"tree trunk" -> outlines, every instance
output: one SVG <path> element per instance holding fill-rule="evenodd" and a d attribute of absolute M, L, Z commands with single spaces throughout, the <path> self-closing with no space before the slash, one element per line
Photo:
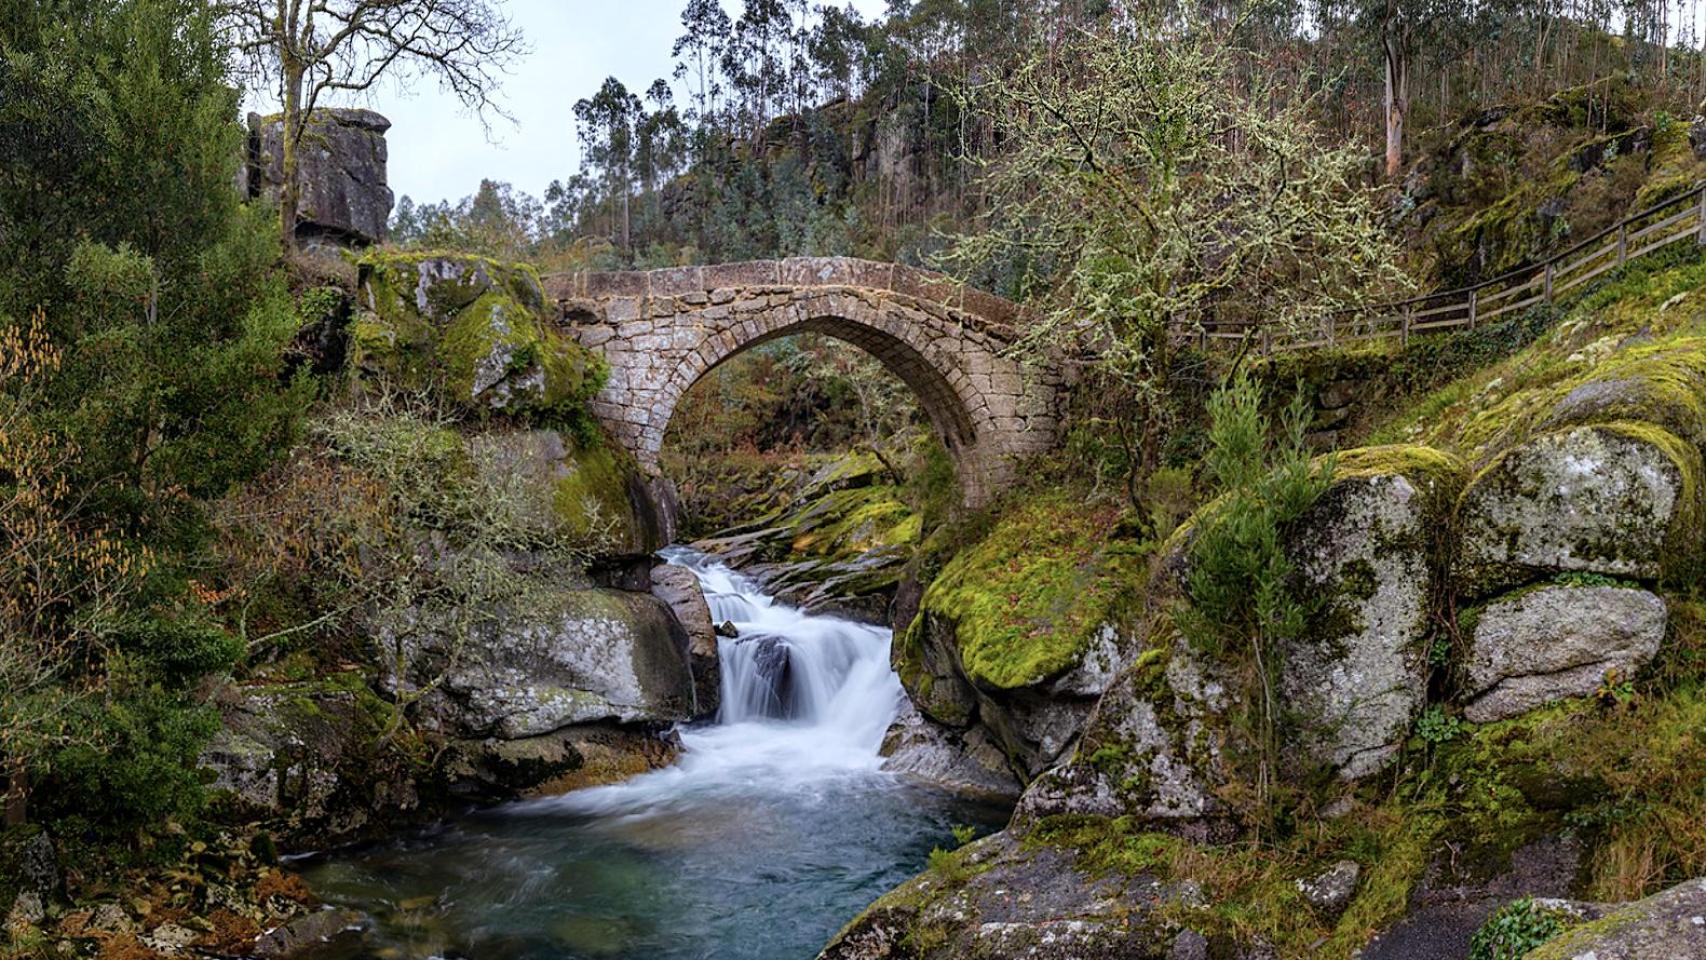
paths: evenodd
<path fill-rule="evenodd" d="M 1387 20 L 1383 32 L 1385 87 L 1385 167 L 1388 178 L 1396 178 L 1402 173 L 1402 157 L 1405 120 L 1408 108 L 1406 47 L 1407 40 L 1405 27 L 1389 3 Z"/>
<path fill-rule="evenodd" d="M 27 822 L 28 775 L 24 761 L 17 759 L 9 761 L 8 787 L 4 802 L 4 826 L 8 828 L 20 826 Z"/>
<path fill-rule="evenodd" d="M 280 236 L 283 249 L 288 253 L 296 249 L 295 232 L 300 204 L 300 190 L 298 179 L 300 139 L 308 121 L 302 116 L 301 89 L 305 69 L 286 53 L 282 67 L 284 74 L 284 101 L 281 127 L 282 181 L 280 193 Z"/>

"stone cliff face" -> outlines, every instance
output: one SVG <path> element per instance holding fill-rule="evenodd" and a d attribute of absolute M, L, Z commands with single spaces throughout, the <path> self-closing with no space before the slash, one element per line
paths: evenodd
<path fill-rule="evenodd" d="M 328 108 L 316 110 L 303 137 L 299 161 L 300 205 L 297 238 L 348 246 L 363 246 L 383 242 L 394 197 L 386 181 L 387 146 L 384 135 L 391 125 L 388 119 L 370 110 Z M 249 114 L 248 160 L 241 170 L 239 187 L 244 196 L 276 202 L 284 180 L 281 118 Z"/>

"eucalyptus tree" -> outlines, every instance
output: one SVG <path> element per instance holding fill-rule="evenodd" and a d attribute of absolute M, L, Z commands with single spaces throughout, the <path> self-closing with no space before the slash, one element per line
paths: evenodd
<path fill-rule="evenodd" d="M 503 113 L 493 99 L 501 76 L 514 59 L 525 52 L 523 37 L 493 0 L 212 0 L 212 7 L 251 80 L 270 90 L 281 106 L 283 181 L 280 202 L 280 233 L 287 250 L 294 247 L 300 192 L 298 180 L 300 150 L 314 111 L 324 97 L 366 95 L 384 78 L 432 77 L 467 108 L 482 116 Z"/>
<path fill-rule="evenodd" d="M 582 148 L 582 163 L 584 168 L 602 170 L 606 197 L 611 219 L 611 235 L 620 237 L 620 246 L 625 253 L 631 251 L 630 197 L 632 190 L 636 128 L 643 114 L 642 102 L 615 77 L 607 77 L 596 94 L 576 102 L 573 108 L 578 138 Z M 617 204 L 622 208 L 617 224 Z"/>
<path fill-rule="evenodd" d="M 718 76 L 722 57 L 731 39 L 732 21 L 717 0 L 689 0 L 680 17 L 684 32 L 673 43 L 671 55 L 678 60 L 674 73 L 675 79 L 688 81 L 690 96 L 694 105 L 692 119 L 703 126 L 711 124 L 718 107 L 718 99 L 723 89 Z"/>

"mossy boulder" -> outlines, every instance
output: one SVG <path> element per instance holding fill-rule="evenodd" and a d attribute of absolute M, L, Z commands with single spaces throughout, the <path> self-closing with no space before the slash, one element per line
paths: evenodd
<path fill-rule="evenodd" d="M 1204 672 L 1203 664 L 1189 654 L 1178 637 L 1166 633 L 1121 673 L 1095 707 L 1070 759 L 1032 781 L 1016 809 L 1015 823 L 1026 823 L 1056 815 L 1135 816 L 1148 820 L 1181 824 L 1204 822 L 1219 817 L 1223 811 L 1213 792 L 1220 783 L 1220 759 L 1225 743 L 1225 713 L 1230 705 L 1223 679 Z"/>
<path fill-rule="evenodd" d="M 1661 427 L 1638 421 L 1620 421 L 1549 432 L 1509 450 L 1471 480 L 1456 510 L 1458 548 L 1453 571 L 1455 587 L 1463 597 L 1481 597 L 1557 573 L 1582 572 L 1650 581 L 1683 577 L 1696 561 L 1700 543 L 1701 456 L 1699 450 Z"/>
<path fill-rule="evenodd" d="M 954 960 L 973 957 L 990 960 L 1158 960 L 1193 954 L 1174 952 L 1176 939 L 1197 939 L 1168 918 L 1166 907 L 1189 898 L 1186 889 L 1148 877 L 1126 878 L 1091 869 L 1072 848 L 1025 843 L 1006 830 L 934 859 L 931 869 L 883 896 L 839 932 L 819 955 L 819 960 Z"/>
<path fill-rule="evenodd" d="M 1628 680 L 1657 653 L 1666 633 L 1667 615 L 1665 601 L 1645 590 L 1618 586 L 1553 584 L 1522 590 L 1469 612 L 1469 644 L 1463 672 L 1466 698 L 1465 717 L 1478 724 L 1510 717 L 1563 698 L 1590 695 L 1605 685 Z"/>
<path fill-rule="evenodd" d="M 360 262 L 358 313 L 350 327 L 350 365 L 362 379 L 405 391 L 431 391 L 452 407 L 474 415 L 504 414 L 547 425 L 576 425 L 584 420 L 584 403 L 596 393 L 608 372 L 603 362 L 546 319 L 546 300 L 538 277 L 532 268 L 463 255 L 371 253 Z"/>
<path fill-rule="evenodd" d="M 1117 536 L 1118 507 L 1090 505 L 1060 495 L 1029 501 L 1006 512 L 980 542 L 958 552 L 924 592 L 918 615 L 897 638 L 894 664 L 911 698 L 929 718 L 960 729 L 977 722 L 991 733 L 1024 776 L 1034 776 L 1058 760 L 1076 736 L 1096 700 L 1133 654 L 1140 547 Z"/>
<path fill-rule="evenodd" d="M 929 719 L 954 728 L 969 727 L 976 718 L 977 695 L 959 669 L 952 631 L 921 612 L 893 643 L 891 662 L 911 700 Z"/>
<path fill-rule="evenodd" d="M 424 615 L 404 614 L 375 624 L 383 648 L 405 650 L 406 674 L 389 679 L 400 695 L 429 694 L 437 724 L 455 736 L 518 739 L 546 734 L 574 725 L 603 721 L 668 724 L 695 716 L 695 695 L 686 635 L 664 604 L 651 595 L 577 585 L 540 573 L 525 595 L 528 603 L 469 625 Z"/>
<path fill-rule="evenodd" d="M 223 726 L 203 750 L 199 764 L 210 773 L 212 789 L 222 809 L 266 823 L 287 846 L 316 846 L 354 841 L 375 835 L 387 820 L 408 817 L 420 809 L 428 765 L 420 742 L 401 721 L 397 706 L 376 694 L 364 673 L 353 670 L 312 680 L 220 689 L 215 698 Z"/>
<path fill-rule="evenodd" d="M 1349 780 L 1377 772 L 1396 754 L 1425 698 L 1428 661 L 1425 645 L 1435 584 L 1435 569 L 1452 504 L 1462 486 L 1466 468 L 1455 457 L 1421 446 L 1360 448 L 1340 456 L 1331 485 L 1286 533 L 1287 549 L 1301 581 L 1300 590 L 1324 602 L 1303 635 L 1283 650 L 1280 690 L 1298 721 L 1293 742 Z"/>
<path fill-rule="evenodd" d="M 1055 680 L 1088 695 L 1101 692 L 1119 664 L 1107 664 L 1096 655 L 1104 626 L 1121 618 L 1121 606 L 1132 600 L 1131 579 L 1136 570 L 1137 552 L 1111 536 L 1119 511 L 1111 506 L 1089 508 L 1072 497 L 1052 496 L 1031 501 L 1004 515 L 981 542 L 955 555 L 923 595 L 923 613 L 952 626 L 960 666 L 967 680 L 985 691 L 1000 692 L 1036 687 Z"/>
<path fill-rule="evenodd" d="M 1297 589 L 1323 600 L 1303 634 L 1279 652 L 1279 686 L 1289 716 L 1282 730 L 1288 749 L 1351 780 L 1381 770 L 1398 752 L 1425 699 L 1429 659 L 1425 648 L 1446 522 L 1466 471 L 1456 457 L 1426 447 L 1390 446 L 1349 451 L 1336 461 L 1334 479 L 1318 500 L 1283 532 L 1283 545 L 1296 571 Z M 1189 604 L 1192 557 L 1199 534 L 1227 506 L 1218 501 L 1202 508 L 1170 538 L 1152 564 L 1149 582 L 1152 632 L 1146 650 L 1122 671 L 1094 709 L 1069 760 L 1034 780 L 1021 801 L 1017 817 L 1027 820 L 1063 814 L 1134 817 L 1144 820 L 1212 826 L 1226 815 L 1217 798 L 1230 766 L 1224 757 L 1243 706 L 1231 695 L 1241 664 L 1194 649 L 1173 625 L 1175 605 Z"/>
<path fill-rule="evenodd" d="M 1689 958 L 1706 956 L 1706 879 L 1692 879 L 1653 895 L 1619 907 L 1597 907 L 1590 912 L 1603 915 L 1571 927 L 1555 938 L 1526 954 L 1526 960 L 1656 960 L 1660 958 Z"/>

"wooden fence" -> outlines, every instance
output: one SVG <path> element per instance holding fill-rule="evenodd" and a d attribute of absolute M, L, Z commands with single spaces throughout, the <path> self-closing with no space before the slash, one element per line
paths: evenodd
<path fill-rule="evenodd" d="M 1392 339 L 1406 345 L 1413 335 L 1466 331 L 1556 298 L 1628 262 L 1689 238 L 1706 247 L 1706 182 L 1628 217 L 1545 260 L 1467 287 L 1453 289 L 1333 315 L 1313 329 L 1285 331 L 1258 325 L 1231 327 L 1210 324 L 1193 335 L 1205 348 L 1215 341 L 1244 341 L 1255 338 L 1249 345 L 1264 354 Z"/>

